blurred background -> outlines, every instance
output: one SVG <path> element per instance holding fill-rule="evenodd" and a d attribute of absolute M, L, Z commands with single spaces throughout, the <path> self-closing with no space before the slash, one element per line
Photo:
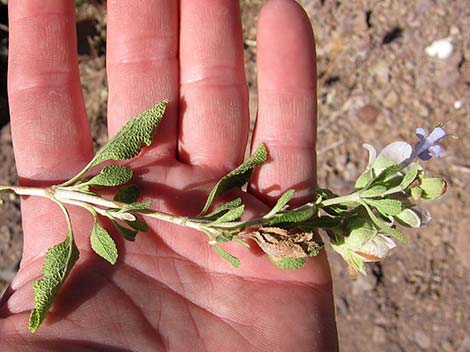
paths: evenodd
<path fill-rule="evenodd" d="M 445 177 L 449 183 L 448 192 L 428 207 L 435 218 L 426 229 L 408 230 L 409 246 L 398 246 L 385 262 L 368 266 L 368 276 L 352 280 L 348 277 L 346 265 L 333 253 L 329 253 L 334 281 L 337 320 L 342 351 L 447 351 L 470 352 L 470 340 L 470 173 L 470 4 L 468 0 L 353 0 L 345 1 L 323 0 L 299 0 L 309 15 L 316 34 L 318 77 L 318 184 L 340 193 L 351 192 L 355 180 L 366 166 L 366 151 L 360 146 L 366 142 L 380 148 L 397 139 L 415 141 L 415 127 L 431 129 L 440 122 L 445 122 L 446 130 L 458 138 L 447 138 L 443 143 L 445 150 L 441 159 L 430 161 L 427 167 L 430 173 Z M 106 26 L 105 1 L 83 1 L 76 1 L 78 47 L 82 83 L 94 139 L 97 147 L 106 141 L 106 109 L 107 97 L 105 68 Z M 6 85 L 8 46 L 7 0 L 0 1 L 0 183 L 17 183 L 11 142 Z M 0 295 L 16 272 L 21 254 L 21 223 L 18 199 L 13 198 L 0 207 Z M 254 118 L 257 103 L 256 62 L 256 22 L 263 0 L 242 0 L 245 54 L 251 109 Z"/>

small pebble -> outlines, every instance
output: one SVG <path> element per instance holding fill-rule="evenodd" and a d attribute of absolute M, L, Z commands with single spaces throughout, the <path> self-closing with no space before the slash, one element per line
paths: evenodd
<path fill-rule="evenodd" d="M 364 123 L 368 125 L 374 125 L 377 120 L 378 115 L 380 114 L 380 110 L 374 106 L 372 105 L 366 105 L 362 107 L 356 113 L 359 119 Z"/>
<path fill-rule="evenodd" d="M 432 44 L 425 48 L 425 52 L 428 56 L 433 57 L 439 58 L 440 59 L 444 59 L 448 58 L 451 54 L 453 50 L 453 46 L 451 42 L 451 37 L 447 37 L 439 40 L 434 41 Z"/>

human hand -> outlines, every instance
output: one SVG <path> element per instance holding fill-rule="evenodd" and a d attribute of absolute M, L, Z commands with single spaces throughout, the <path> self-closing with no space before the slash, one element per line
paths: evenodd
<path fill-rule="evenodd" d="M 114 268 L 90 252 L 89 235 L 93 220 L 88 213 L 71 207 L 75 236 L 81 255 L 44 323 L 35 335 L 29 334 L 27 320 L 34 303 L 31 282 L 39 277 L 47 248 L 63 240 L 66 229 L 60 210 L 47 200 L 29 198 L 22 201 L 24 245 L 21 267 L 6 295 L 0 310 L 0 347 L 6 351 L 74 350 L 153 351 L 157 350 L 278 351 L 335 350 L 337 345 L 330 276 L 325 254 L 309 260 L 305 267 L 297 271 L 283 271 L 273 266 L 265 256 L 230 244 L 230 251 L 242 259 L 240 268 L 234 269 L 213 252 L 203 237 L 191 230 L 155 221 L 149 233 L 139 235 L 134 243 L 118 242 L 120 256 Z M 153 145 L 130 164 L 143 191 L 157 209 L 184 215 L 194 215 L 200 210 L 211 185 L 231 168 L 242 161 L 249 129 L 248 98 L 244 72 L 241 28 L 238 2 L 230 0 L 183 1 L 151 1 L 109 0 L 107 63 L 109 90 L 108 127 L 111 136 L 131 117 L 166 97 L 170 103 Z M 76 174 L 92 157 L 92 145 L 79 81 L 74 28 L 73 1 L 52 0 L 44 1 L 9 1 L 10 31 L 9 95 L 16 161 L 21 183 L 28 185 L 46 185 L 67 179 Z M 315 57 L 310 24 L 302 9 L 292 0 L 270 0 L 260 15 L 258 31 L 259 110 L 253 145 L 265 143 L 269 152 L 268 162 L 256 173 L 247 193 L 242 194 L 250 214 L 261 214 L 285 189 L 296 188 L 300 203 L 315 182 Z"/>

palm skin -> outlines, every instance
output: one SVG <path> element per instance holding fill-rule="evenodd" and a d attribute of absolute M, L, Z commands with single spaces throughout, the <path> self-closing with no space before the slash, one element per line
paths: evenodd
<path fill-rule="evenodd" d="M 235 244 L 225 247 L 241 259 L 241 268 L 234 269 L 213 252 L 202 233 L 157 221 L 148 221 L 152 231 L 139 235 L 134 243 L 124 242 L 113 232 L 120 254 L 117 265 L 111 266 L 91 252 L 88 240 L 93 219 L 84 211 L 70 207 L 75 236 L 81 255 L 44 324 L 34 336 L 27 331 L 27 321 L 33 302 L 31 282 L 39 276 L 46 249 L 63 240 L 66 228 L 61 212 L 55 205 L 41 199 L 29 198 L 22 201 L 24 240 L 23 257 L 20 270 L 3 300 L 0 312 L 0 346 L 2 351 L 167 351 L 335 351 L 337 345 L 329 270 L 324 253 L 312 260 L 302 270 L 287 272 L 276 268 L 256 249 L 250 250 Z M 123 21 L 130 8 L 108 0 L 108 70 L 110 91 L 109 126 L 111 135 L 131 116 L 165 97 L 170 98 L 169 110 L 156 136 L 155 145 L 129 163 L 146 199 L 151 199 L 155 209 L 181 215 L 193 215 L 198 213 L 212 184 L 227 171 L 242 160 L 248 127 L 246 89 L 238 68 L 242 67 L 238 5 L 233 1 L 211 1 L 214 31 L 222 32 L 228 40 L 219 57 L 200 70 L 197 52 L 198 15 L 190 1 L 181 1 L 180 8 L 172 12 L 172 1 L 140 2 L 131 11 L 149 12 L 149 8 L 165 2 L 165 8 L 152 9 L 166 18 L 180 10 L 179 53 L 174 63 L 167 58 L 170 50 L 164 45 L 165 59 L 129 64 L 134 49 L 118 51 L 127 41 L 114 32 L 117 21 Z M 241 195 L 247 207 L 247 217 L 262 214 L 280 193 L 294 186 L 303 197 L 314 182 L 314 123 L 310 114 L 314 109 L 314 98 L 305 98 L 306 94 L 314 96 L 314 75 L 305 77 L 305 70 L 314 72 L 314 51 L 302 48 L 312 44 L 311 31 L 303 11 L 291 0 L 270 0 L 261 13 L 258 32 L 260 104 L 254 143 L 266 142 L 269 153 L 269 163 L 256 173 L 247 193 L 235 192 L 228 199 Z M 33 146 L 43 150 L 31 160 L 32 146 L 25 142 L 40 129 L 28 133 L 23 127 L 32 122 L 31 111 L 18 102 L 26 95 L 31 99 L 51 98 L 52 87 L 45 95 L 44 83 L 33 73 L 18 74 L 19 48 L 21 19 L 41 11 L 35 6 L 28 7 L 10 1 L 10 92 L 13 134 L 18 171 L 23 184 L 48 184 L 74 175 L 91 157 L 91 146 L 82 107 L 60 107 L 71 116 L 68 121 L 74 128 L 46 131 L 50 137 L 70 142 L 59 147 L 38 142 Z M 297 39 L 285 50 L 298 60 L 299 72 L 286 72 L 290 67 L 269 58 L 280 43 L 271 41 L 273 29 L 281 35 L 292 35 Z M 141 74 L 150 68 L 158 70 L 163 60 L 170 80 Z M 49 10 L 70 12 L 71 4 L 50 0 Z M 69 101 L 77 104 L 79 84 L 65 89 Z M 272 23 L 288 22 L 294 32 L 278 29 Z M 47 109 L 48 116 L 59 113 L 52 102 Z M 18 87 L 28 78 L 34 81 L 31 88 Z M 291 108 L 294 115 L 287 122 L 284 113 Z M 217 22 L 217 13 L 229 16 Z M 232 60 L 236 57 L 234 65 L 227 65 L 225 59 Z M 49 116 L 46 123 L 58 123 Z M 297 103 L 293 108 L 286 99 Z M 128 32 L 143 30 L 139 27 Z"/>

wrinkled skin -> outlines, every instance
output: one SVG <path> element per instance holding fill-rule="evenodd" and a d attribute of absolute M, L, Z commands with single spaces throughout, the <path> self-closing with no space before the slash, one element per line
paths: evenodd
<path fill-rule="evenodd" d="M 225 247 L 241 259 L 241 268 L 235 269 L 213 252 L 204 236 L 195 231 L 150 220 L 151 232 L 138 236 L 134 243 L 126 243 L 113 231 L 121 255 L 113 267 L 90 251 L 89 240 L 92 218 L 86 211 L 70 206 L 76 239 L 81 255 L 44 323 L 33 336 L 28 330 L 28 315 L 33 306 L 32 281 L 38 278 L 47 248 L 64 240 L 66 225 L 60 210 L 49 201 L 31 197 L 22 199 L 24 246 L 21 267 L 2 300 L 0 312 L 0 351 L 335 351 L 337 342 L 330 275 L 325 253 L 308 261 L 306 267 L 297 271 L 283 271 L 275 267 L 255 247 L 249 250 L 235 243 Z M 164 98 L 170 98 L 169 108 L 155 138 L 155 144 L 128 164 L 136 170 L 135 180 L 142 185 L 145 198 L 152 199 L 154 208 L 178 214 L 193 215 L 200 210 L 211 185 L 228 170 L 243 160 L 249 128 L 248 98 L 244 72 L 239 4 L 232 0 L 164 0 L 108 0 L 107 68 L 109 87 L 108 127 L 111 136 L 132 116 Z M 15 154 L 20 181 L 24 185 L 47 185 L 70 178 L 92 158 L 92 144 L 79 82 L 74 27 L 73 1 L 53 0 L 10 0 L 9 4 L 10 32 L 9 93 Z M 247 206 L 247 217 L 262 214 L 282 192 L 290 188 L 298 190 L 297 204 L 304 201 L 315 180 L 315 146 L 316 82 L 314 42 L 310 22 L 300 6 L 290 0 L 271 0 L 266 3 L 259 17 L 258 38 L 259 110 L 253 145 L 264 142 L 269 150 L 269 161 L 256 172 L 243 198 Z"/>

